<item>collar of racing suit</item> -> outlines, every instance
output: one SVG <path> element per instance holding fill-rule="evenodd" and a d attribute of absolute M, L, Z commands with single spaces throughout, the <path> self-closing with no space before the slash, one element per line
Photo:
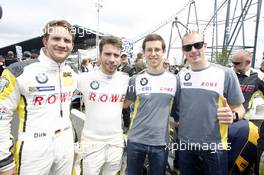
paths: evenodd
<path fill-rule="evenodd" d="M 65 61 L 62 63 L 58 63 L 53 60 L 45 55 L 44 50 L 43 52 L 43 48 L 41 48 L 39 58 L 38 56 L 39 61 L 45 63 L 44 65 L 45 65 L 48 70 L 54 70 L 52 71 L 58 70 L 59 66 L 62 69 L 64 67 L 65 63 Z"/>

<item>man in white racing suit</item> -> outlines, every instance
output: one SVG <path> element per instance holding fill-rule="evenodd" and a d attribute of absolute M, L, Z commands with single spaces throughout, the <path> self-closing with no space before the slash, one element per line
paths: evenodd
<path fill-rule="evenodd" d="M 42 175 L 47 174 L 66 175 L 70 175 L 72 171 L 74 155 L 74 146 L 72 126 L 69 116 L 71 99 L 73 92 L 77 87 L 76 74 L 64 61 L 71 52 L 73 48 L 73 43 L 74 35 L 72 26 L 66 20 L 50 21 L 45 27 L 43 39 L 44 48 L 42 48 L 38 59 L 21 62 L 13 64 L 3 72 L 0 83 L 0 175 L 11 175 L 15 174 L 28 175 Z M 13 146 L 10 134 L 10 123 L 16 111 L 19 118 L 18 138 L 15 151 L 13 151 Z"/>
<path fill-rule="evenodd" d="M 83 98 L 85 105 L 85 121 L 81 141 L 81 149 L 83 161 L 83 175 L 98 175 L 101 171 L 103 175 L 116 175 L 121 167 L 121 161 L 123 152 L 124 142 L 122 127 L 122 110 L 128 85 L 129 78 L 128 74 L 116 70 L 120 63 L 120 55 L 122 47 L 122 43 L 120 39 L 115 37 L 110 36 L 108 37 L 103 37 L 100 42 L 99 46 L 100 50 L 99 60 L 101 63 L 101 69 L 98 70 L 80 74 L 80 78 L 78 80 L 78 88 L 83 94 Z"/>

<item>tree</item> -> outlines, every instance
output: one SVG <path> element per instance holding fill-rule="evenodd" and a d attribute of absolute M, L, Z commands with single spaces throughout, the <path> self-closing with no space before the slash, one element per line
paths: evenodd
<path fill-rule="evenodd" d="M 214 60 L 215 63 L 220 64 L 224 66 L 226 66 L 230 63 L 229 62 L 230 51 L 226 50 L 221 51 L 223 52 L 217 53 L 216 54 Z"/>

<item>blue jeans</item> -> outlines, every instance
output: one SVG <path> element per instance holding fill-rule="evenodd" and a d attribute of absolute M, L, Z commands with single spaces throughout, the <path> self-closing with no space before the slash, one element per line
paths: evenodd
<path fill-rule="evenodd" d="M 181 175 L 227 175 L 228 173 L 228 160 L 227 151 L 225 150 L 214 150 L 214 153 L 210 150 L 180 150 L 179 153 L 179 167 Z"/>
<path fill-rule="evenodd" d="M 165 173 L 168 157 L 168 151 L 165 146 L 154 146 L 146 145 L 138 143 L 133 143 L 129 141 L 128 140 L 127 151 L 127 161 L 128 175 L 142 175 L 143 171 L 144 164 L 146 156 L 148 156 L 149 166 L 149 173 L 147 174 L 154 175 L 164 175 Z"/>

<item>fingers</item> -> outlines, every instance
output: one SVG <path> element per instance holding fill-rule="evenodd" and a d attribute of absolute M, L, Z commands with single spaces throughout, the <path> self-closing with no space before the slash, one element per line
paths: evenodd
<path fill-rule="evenodd" d="M 229 107 L 228 103 L 227 102 L 226 98 L 223 98 L 222 103 L 224 108 L 225 107 Z"/>
<path fill-rule="evenodd" d="M 219 121 L 219 123 L 228 124 L 234 123 L 233 122 L 233 117 L 222 116 L 218 116 L 217 118 Z"/>
<path fill-rule="evenodd" d="M 220 123 L 228 124 L 233 123 L 233 116 L 232 111 L 227 102 L 226 98 L 223 98 L 222 101 L 222 107 L 218 108 L 217 115 L 217 119 L 218 119 Z"/>

